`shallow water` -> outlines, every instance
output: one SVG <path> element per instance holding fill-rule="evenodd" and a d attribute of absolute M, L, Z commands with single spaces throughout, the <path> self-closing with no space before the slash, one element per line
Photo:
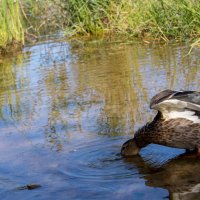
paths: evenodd
<path fill-rule="evenodd" d="M 199 173 L 200 159 L 186 158 L 180 155 L 185 151 L 154 145 L 150 145 L 141 151 L 140 156 L 130 159 L 122 159 L 119 153 L 122 143 L 132 136 L 136 129 L 152 119 L 156 112 L 149 110 L 149 103 L 152 96 L 161 90 L 168 89 L 200 90 L 200 64 L 199 50 L 194 50 L 188 57 L 189 46 L 185 44 L 156 45 L 152 46 L 138 43 L 129 43 L 98 41 L 81 42 L 77 41 L 70 42 L 48 39 L 50 40 L 25 47 L 22 53 L 18 53 L 0 60 L 0 176 L 0 197 L 5 200 L 18 199 L 22 200 L 26 199 L 49 200 L 60 199 L 158 199 L 199 199 L 200 187 L 200 177 Z M 42 186 L 34 190 L 19 190 L 18 188 L 32 183 L 38 184 Z"/>

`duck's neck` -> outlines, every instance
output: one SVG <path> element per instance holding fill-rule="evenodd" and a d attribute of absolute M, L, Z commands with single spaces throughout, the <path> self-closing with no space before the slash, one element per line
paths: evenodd
<path fill-rule="evenodd" d="M 144 147 L 153 142 L 154 135 L 153 133 L 159 128 L 159 124 L 162 120 L 162 114 L 158 111 L 157 115 L 155 117 L 152 122 L 148 123 L 137 131 L 135 134 L 135 137 L 134 137 L 137 144 L 140 148 Z"/>

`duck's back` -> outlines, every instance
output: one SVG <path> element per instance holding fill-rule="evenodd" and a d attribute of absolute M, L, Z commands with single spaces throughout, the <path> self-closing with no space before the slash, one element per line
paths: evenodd
<path fill-rule="evenodd" d="M 150 105 L 150 107 L 159 111 L 159 117 L 157 116 L 152 123 L 151 128 L 151 132 L 150 136 L 152 141 L 156 141 L 154 143 L 180 148 L 191 149 L 196 148 L 200 148 L 200 93 L 195 91 L 176 91 L 166 90 L 161 92 L 152 98 Z"/>

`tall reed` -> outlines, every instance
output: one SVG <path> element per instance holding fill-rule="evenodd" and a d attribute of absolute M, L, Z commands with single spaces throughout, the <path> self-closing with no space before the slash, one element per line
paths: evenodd
<path fill-rule="evenodd" d="M 0 3 L 0 48 L 2 49 L 6 49 L 7 45 L 14 43 L 23 43 L 24 41 L 24 30 L 22 25 L 22 21 L 20 7 L 20 2 L 17 0 L 16 1 L 10 0 L 1 0 Z"/>

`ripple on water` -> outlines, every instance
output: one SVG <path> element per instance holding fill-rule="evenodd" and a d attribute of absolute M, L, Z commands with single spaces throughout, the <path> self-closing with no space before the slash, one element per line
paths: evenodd
<path fill-rule="evenodd" d="M 110 137 L 102 136 L 97 139 L 93 139 L 89 141 L 82 141 L 80 145 L 75 145 L 68 154 L 64 153 L 61 161 L 51 173 L 54 173 L 54 180 L 59 177 L 57 187 L 68 194 L 71 199 L 79 199 L 79 195 L 81 194 L 81 199 L 101 199 L 105 198 L 108 199 L 113 196 L 117 199 L 149 199 L 150 196 L 154 199 L 166 195 L 167 192 L 161 189 L 157 189 L 145 186 L 145 181 L 144 176 L 152 172 L 143 157 L 139 156 L 129 159 L 122 158 L 119 152 L 124 139 L 121 137 Z M 149 156 L 144 150 L 142 154 L 145 158 Z M 157 190 L 157 193 L 153 192 Z"/>
<path fill-rule="evenodd" d="M 155 167 L 157 168 L 161 167 L 171 159 L 175 157 L 184 151 L 171 148 L 161 146 L 157 145 L 150 145 L 142 150 L 141 151 L 140 155 L 130 159 L 126 159 L 122 158 L 120 154 L 120 150 L 122 143 L 122 137 L 104 137 L 90 141 L 86 141 L 80 145 L 73 148 L 67 156 L 67 162 L 62 164 L 57 168 L 59 173 L 63 174 L 69 178 L 86 179 L 92 181 L 111 181 L 109 182 L 123 181 L 127 179 L 131 179 L 141 177 L 140 169 L 143 169 L 143 175 L 145 175 L 145 173 L 149 173 L 149 168 Z M 146 166 L 146 172 L 143 168 Z"/>
<path fill-rule="evenodd" d="M 72 178 L 79 178 L 96 181 L 115 181 L 119 180 L 121 181 L 128 178 L 132 178 L 133 176 L 137 176 L 138 172 L 137 168 L 132 164 L 128 165 L 124 165 L 123 159 L 121 158 L 120 151 L 121 139 L 111 138 L 105 138 L 104 141 L 100 140 L 94 140 L 86 143 L 77 148 L 73 152 L 72 150 L 68 156 L 67 166 L 60 166 L 59 171 L 64 174 Z"/>

